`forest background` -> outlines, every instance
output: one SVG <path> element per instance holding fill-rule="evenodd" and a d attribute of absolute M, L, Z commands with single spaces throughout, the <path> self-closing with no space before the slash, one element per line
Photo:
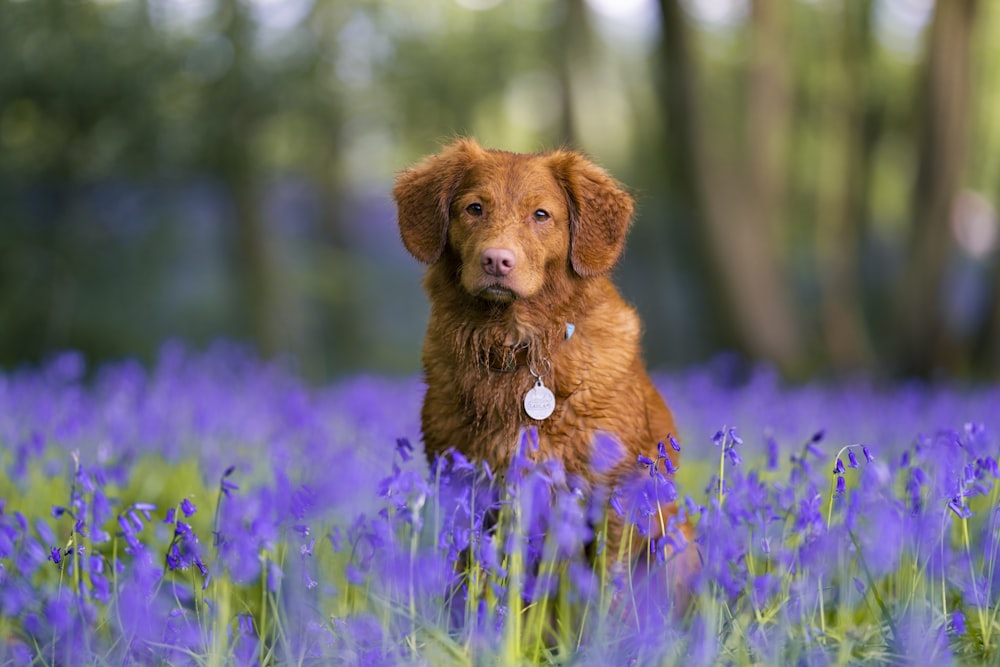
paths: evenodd
<path fill-rule="evenodd" d="M 790 378 L 863 372 L 886 378 L 955 376 L 994 380 L 1000 372 L 1000 274 L 997 209 L 1000 185 L 1000 2 L 967 0 L 155 0 L 0 0 L 0 367 L 14 367 L 71 347 L 95 362 L 132 355 L 150 361 L 164 340 L 178 338 L 199 344 L 222 337 L 250 341 L 263 353 L 289 355 L 315 381 L 358 371 L 415 373 L 428 309 L 419 281 L 422 270 L 399 243 L 390 191 L 395 173 L 457 135 L 473 135 L 491 147 L 530 152 L 565 145 L 581 148 L 630 187 L 638 200 L 638 219 L 615 279 L 645 319 L 645 356 L 654 368 L 682 368 L 734 351 L 747 360 L 772 364 Z"/>

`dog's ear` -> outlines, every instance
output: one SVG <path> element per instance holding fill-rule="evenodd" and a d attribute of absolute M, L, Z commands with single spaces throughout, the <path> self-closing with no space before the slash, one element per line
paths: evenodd
<path fill-rule="evenodd" d="M 398 175 L 393 191 L 393 196 L 397 205 L 398 224 L 404 245 L 415 258 L 426 264 L 432 264 L 440 258 L 446 244 L 448 223 L 451 203 L 469 167 L 483 150 L 474 140 L 462 138 L 455 141 L 437 154 L 428 157 L 413 167 L 404 171 Z"/>
<path fill-rule="evenodd" d="M 631 224 L 633 215 L 633 199 L 621 184 L 588 159 L 575 151 L 561 150 L 551 155 L 553 172 L 566 193 L 570 207 L 570 258 L 573 269 L 580 276 L 587 277 L 606 273 L 614 266 L 624 247 L 626 234 Z"/>

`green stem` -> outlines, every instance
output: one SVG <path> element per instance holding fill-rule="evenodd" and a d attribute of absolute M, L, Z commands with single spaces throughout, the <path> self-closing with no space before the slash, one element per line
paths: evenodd
<path fill-rule="evenodd" d="M 727 428 L 723 427 L 723 437 L 720 446 L 719 473 L 719 482 L 718 495 L 719 507 L 721 508 L 725 498 L 724 489 L 724 464 L 727 440 Z"/>
<path fill-rule="evenodd" d="M 258 626 L 259 662 L 261 666 L 265 665 L 266 645 L 265 637 L 267 617 L 267 599 L 268 555 L 266 550 L 261 552 L 261 604 L 260 619 Z"/>

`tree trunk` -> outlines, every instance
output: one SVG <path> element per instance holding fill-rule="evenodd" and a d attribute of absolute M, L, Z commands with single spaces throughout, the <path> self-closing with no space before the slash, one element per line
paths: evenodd
<path fill-rule="evenodd" d="M 831 26 L 831 48 L 824 59 L 825 94 L 820 103 L 822 152 L 818 164 L 816 224 L 817 266 L 821 294 L 820 307 L 821 334 L 829 363 L 835 370 L 848 371 L 870 366 L 874 356 L 862 310 L 859 260 L 864 213 L 863 194 L 869 170 L 865 145 L 865 108 L 867 92 L 866 72 L 868 63 L 870 32 L 868 24 L 871 3 L 846 0 L 841 7 L 844 19 L 843 26 Z"/>
<path fill-rule="evenodd" d="M 965 157 L 970 103 L 971 48 L 976 0 L 949 0 L 937 2 L 929 42 L 922 99 L 918 171 L 914 189 L 912 227 L 908 260 L 900 290 L 897 340 L 899 344 L 898 370 L 906 375 L 927 376 L 946 362 L 947 332 L 943 325 L 942 284 L 947 261 L 954 247 L 950 232 L 949 220 L 954 199 L 959 190 Z"/>
<path fill-rule="evenodd" d="M 260 214 L 259 189 L 251 178 L 237 178 L 228 182 L 229 193 L 234 203 L 236 255 L 235 274 L 242 303 L 251 333 L 262 355 L 270 355 L 277 351 L 281 344 L 281 322 L 285 319 L 278 313 L 274 263 L 271 251 L 272 243 L 266 230 L 265 222 Z"/>
<path fill-rule="evenodd" d="M 710 129 L 700 125 L 701 105 L 683 25 L 684 19 L 677 0 L 659 0 L 663 23 L 663 69 L 667 78 L 661 87 L 669 122 L 666 151 L 678 151 L 684 163 L 675 162 L 670 175 L 691 198 L 693 211 L 702 219 L 703 242 L 732 318 L 732 325 L 739 344 L 750 356 L 771 361 L 787 372 L 802 370 L 803 348 L 788 286 L 777 250 L 776 228 L 783 199 L 783 159 L 788 100 L 779 9 L 783 4 L 772 0 L 759 0 L 753 4 L 752 21 L 753 56 L 747 82 L 748 88 L 745 154 L 742 161 L 714 142 Z"/>
<path fill-rule="evenodd" d="M 706 222 L 706 213 L 697 169 L 700 127 L 695 66 L 692 60 L 689 30 L 678 0 L 659 0 L 663 36 L 657 48 L 657 66 L 654 73 L 655 87 L 662 115 L 662 147 L 654 152 L 665 160 L 664 190 L 668 193 L 670 210 L 682 221 L 676 226 L 677 242 L 683 250 L 678 260 L 687 263 L 688 274 L 699 275 L 705 283 L 704 290 L 708 302 L 703 309 L 706 329 L 712 332 L 708 348 L 735 348 L 750 352 L 737 333 L 729 295 L 719 271 L 714 270 L 714 255 L 710 248 Z"/>
<path fill-rule="evenodd" d="M 281 346 L 282 317 L 277 307 L 280 302 L 278 276 L 272 251 L 273 241 L 267 232 L 266 222 L 261 215 L 261 185 L 251 148 L 264 109 L 255 98 L 257 94 L 252 88 L 250 72 L 254 65 L 250 62 L 253 37 L 253 28 L 249 10 L 235 0 L 226 0 L 220 4 L 219 14 L 226 19 L 225 34 L 234 48 L 234 59 L 229 69 L 213 89 L 207 113 L 211 115 L 219 114 L 220 108 L 229 110 L 216 121 L 213 151 L 207 158 L 219 173 L 233 206 L 232 237 L 232 272 L 240 318 L 262 353 L 269 356 Z"/>
<path fill-rule="evenodd" d="M 578 139 L 573 100 L 574 87 L 573 76 L 575 65 L 587 59 L 590 49 L 590 29 L 584 0 L 563 0 L 565 17 L 560 24 L 560 36 L 557 55 L 560 110 L 557 131 L 558 140 L 562 145 L 573 146 Z"/>

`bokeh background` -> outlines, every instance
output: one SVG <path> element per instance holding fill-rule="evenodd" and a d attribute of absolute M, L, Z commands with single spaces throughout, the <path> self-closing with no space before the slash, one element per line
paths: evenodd
<path fill-rule="evenodd" d="M 640 213 L 615 279 L 644 317 L 646 357 L 653 367 L 679 369 L 729 352 L 773 365 L 792 378 L 863 371 L 887 378 L 954 376 L 987 380 L 1000 374 L 1000 282 L 997 205 L 1000 195 L 1000 3 L 989 0 L 320 0 L 0 0 L 0 367 L 17 367 L 66 348 L 81 350 L 91 362 L 127 356 L 150 360 L 167 338 L 202 343 L 222 337 L 249 341 L 263 353 L 294 356 L 306 377 L 322 379 L 361 371 L 415 373 L 428 309 L 419 282 L 423 269 L 401 248 L 389 193 L 396 172 L 461 133 L 492 146 L 528 152 L 567 144 L 585 151 L 634 189 Z"/>

